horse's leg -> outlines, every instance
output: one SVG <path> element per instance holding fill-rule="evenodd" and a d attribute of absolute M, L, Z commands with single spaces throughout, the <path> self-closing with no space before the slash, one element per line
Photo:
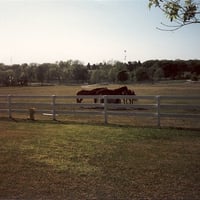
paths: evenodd
<path fill-rule="evenodd" d="M 126 98 L 124 98 L 123 101 L 124 104 L 126 104 Z"/>
<path fill-rule="evenodd" d="M 121 104 L 121 99 L 116 99 L 116 103 L 118 104 Z"/>
<path fill-rule="evenodd" d="M 81 103 L 83 99 L 79 99 L 78 97 L 77 102 L 77 103 Z"/>

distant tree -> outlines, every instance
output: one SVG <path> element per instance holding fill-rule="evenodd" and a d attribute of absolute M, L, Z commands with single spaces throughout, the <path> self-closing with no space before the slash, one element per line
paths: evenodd
<path fill-rule="evenodd" d="M 29 82 L 36 81 L 36 74 L 37 64 L 33 63 L 32 63 L 28 66 L 27 73 L 27 77 Z"/>
<path fill-rule="evenodd" d="M 109 70 L 108 75 L 109 81 L 113 83 L 116 81 L 118 70 L 117 72 L 116 68 L 113 67 Z"/>
<path fill-rule="evenodd" d="M 136 69 L 135 75 L 136 81 L 142 81 L 149 80 L 149 76 L 146 69 L 143 67 L 139 67 L 141 68 Z"/>
<path fill-rule="evenodd" d="M 73 61 L 71 60 L 67 60 L 69 61 L 63 61 L 57 62 L 57 69 L 59 73 L 59 80 L 63 82 L 70 82 L 72 79 L 72 73 L 71 66 Z"/>
<path fill-rule="evenodd" d="M 15 81 L 14 72 L 12 69 L 7 69 L 9 70 L 4 71 L 4 77 L 5 75 L 3 82 L 4 85 L 7 86 L 14 86 L 15 85 Z"/>
<path fill-rule="evenodd" d="M 6 79 L 7 75 L 5 71 L 0 69 L 0 85 L 4 85 L 3 84 L 5 81 L 5 77 Z"/>
<path fill-rule="evenodd" d="M 198 81 L 198 77 L 196 72 L 194 72 L 191 76 L 191 80 L 194 81 Z"/>
<path fill-rule="evenodd" d="M 155 72 L 154 71 L 153 79 L 156 81 L 162 80 L 160 79 L 164 77 L 164 73 L 162 69 L 163 68 L 157 68 Z"/>
<path fill-rule="evenodd" d="M 158 63 L 154 63 L 154 64 L 147 68 L 146 70 L 148 74 L 149 78 L 152 82 L 153 83 L 155 79 L 154 76 L 155 73 L 157 69 L 159 69 Z"/>
<path fill-rule="evenodd" d="M 87 69 L 90 70 L 91 70 L 91 66 L 89 62 L 87 65 Z"/>
<path fill-rule="evenodd" d="M 126 72 L 128 71 L 122 70 L 124 71 L 120 71 L 117 76 L 118 81 L 123 82 L 127 81 L 129 77 L 128 73 Z"/>
<path fill-rule="evenodd" d="M 127 70 L 130 72 L 132 72 L 134 70 L 134 66 L 136 62 L 130 62 L 130 60 L 126 66 Z"/>
<path fill-rule="evenodd" d="M 189 72 L 194 73 L 195 72 L 199 77 L 200 73 L 200 60 L 189 60 L 188 62 L 187 60 L 188 71 L 191 71 Z"/>
<path fill-rule="evenodd" d="M 148 60 L 144 62 L 143 62 L 142 66 L 146 69 L 152 67 L 154 65 L 158 64 L 158 60 Z"/>
<path fill-rule="evenodd" d="M 14 64 L 12 65 L 13 75 L 16 80 L 20 79 L 20 78 L 22 75 L 22 69 L 20 65 L 18 64 Z"/>
<path fill-rule="evenodd" d="M 127 65 L 126 67 L 127 64 L 125 63 L 121 63 L 123 62 L 116 61 L 113 65 L 119 72 L 127 69 Z"/>
<path fill-rule="evenodd" d="M 100 80 L 97 79 L 99 79 L 98 74 L 96 70 L 94 70 L 91 72 L 90 79 L 90 83 L 96 83 Z"/>
<path fill-rule="evenodd" d="M 127 70 L 131 72 L 137 69 L 137 68 L 141 66 L 141 65 L 140 61 L 136 62 L 138 61 L 131 62 L 130 60 L 127 65 L 126 63 L 126 66 Z"/>
<path fill-rule="evenodd" d="M 49 67 L 48 72 L 49 72 L 48 75 L 49 80 L 55 81 L 56 80 L 60 82 L 62 78 L 61 77 L 60 67 L 59 66 L 55 64 L 51 64 Z"/>
<path fill-rule="evenodd" d="M 164 30 L 175 30 L 179 29 L 184 26 L 191 24 L 195 24 L 200 23 L 200 0 L 149 0 L 149 8 L 151 8 L 153 6 L 158 7 L 166 16 L 171 22 L 175 22 L 174 23 L 173 25 L 167 25 L 162 23 L 163 26 L 164 24 L 164 28 L 159 28 L 157 29 Z"/>
<path fill-rule="evenodd" d="M 101 70 L 94 70 L 91 72 L 90 81 L 92 83 L 97 83 L 102 82 L 103 78 L 102 75 Z"/>
<path fill-rule="evenodd" d="M 45 79 L 47 79 L 48 72 L 49 66 L 48 68 L 48 63 L 44 63 L 44 64 L 39 65 L 36 70 L 36 76 L 39 82 L 40 80 L 42 86 L 43 82 L 44 84 Z"/>
<path fill-rule="evenodd" d="M 89 75 L 87 67 L 86 67 L 79 61 L 74 61 L 71 67 L 71 71 L 73 80 L 77 81 L 78 82 L 87 82 L 89 77 Z"/>
<path fill-rule="evenodd" d="M 162 68 L 164 73 L 164 77 L 166 78 L 170 78 L 174 79 L 177 74 L 177 72 L 173 65 L 173 61 L 169 60 L 161 60 L 163 61 L 159 61 L 160 65 Z"/>

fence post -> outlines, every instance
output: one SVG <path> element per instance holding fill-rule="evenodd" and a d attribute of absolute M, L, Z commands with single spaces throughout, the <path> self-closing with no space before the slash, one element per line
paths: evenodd
<path fill-rule="evenodd" d="M 55 103 L 56 97 L 55 95 L 52 95 L 52 114 L 53 120 L 56 120 L 56 107 Z"/>
<path fill-rule="evenodd" d="M 11 120 L 12 116 L 11 103 L 11 97 L 13 96 L 9 95 L 8 96 L 8 116 Z"/>
<path fill-rule="evenodd" d="M 107 95 L 104 95 L 104 99 L 103 97 L 104 101 L 104 123 L 107 124 L 108 122 L 107 109 Z"/>
<path fill-rule="evenodd" d="M 157 110 L 157 125 L 160 129 L 160 96 L 158 96 L 160 95 L 156 96 Z"/>
<path fill-rule="evenodd" d="M 33 107 L 29 109 L 29 113 L 30 117 L 29 119 L 31 120 L 35 120 L 35 115 L 34 117 L 35 112 L 35 108 Z"/>

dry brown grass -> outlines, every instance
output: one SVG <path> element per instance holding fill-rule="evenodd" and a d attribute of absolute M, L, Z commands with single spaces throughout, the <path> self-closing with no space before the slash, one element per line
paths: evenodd
<path fill-rule="evenodd" d="M 128 85 L 129 89 L 134 89 L 137 95 L 199 95 L 200 93 L 200 83 L 174 83 L 172 84 L 136 84 Z M 98 85 L 94 84 L 96 85 L 84 85 L 62 86 L 41 86 L 35 87 L 37 86 L 31 87 L 0 87 L 0 95 L 6 95 L 10 94 L 17 95 L 76 95 L 76 92 L 82 89 L 87 89 L 99 87 L 102 87 L 102 85 Z M 111 84 L 109 85 L 103 85 L 106 87 L 111 88 L 115 88 L 123 86 L 121 85 Z"/>
<path fill-rule="evenodd" d="M 186 95 L 184 96 L 199 95 L 200 93 L 200 83 L 174 83 L 172 84 L 138 84 L 128 85 L 129 89 L 134 89 L 137 95 Z M 75 85 L 71 86 L 58 86 L 26 87 L 0 87 L 0 95 L 9 95 L 7 94 L 16 95 L 76 95 L 76 92 L 82 89 L 90 89 L 98 87 L 102 87 L 102 85 Z M 130 117 L 120 116 L 113 116 L 109 118 L 109 123 L 114 124 L 140 126 L 140 127 L 147 126 L 156 126 L 157 122 L 156 118 L 145 118 L 129 116 Z M 162 127 L 171 127 L 194 128 L 199 129 L 199 119 L 184 119 L 168 118 L 164 118 L 161 122 Z M 63 121 L 73 122 L 98 123 L 104 123 L 103 116 L 96 116 L 92 115 L 87 117 L 74 114 L 75 115 L 63 116 L 58 116 L 57 119 Z M 16 118 L 27 119 L 29 114 L 21 114 L 13 113 L 13 117 Z M 37 113 L 36 119 L 41 120 L 49 120 L 53 117 L 48 116 L 44 116 Z M 109 88 L 115 88 L 123 86 L 121 85 L 110 84 L 112 85 L 104 85 Z M 7 113 L 3 113 L 5 114 L 0 114 L 0 117 L 7 117 Z M 176 103 L 181 103 L 179 99 Z M 199 104 L 200 102 L 194 102 L 194 103 Z M 136 103 L 143 103 L 140 101 Z"/>

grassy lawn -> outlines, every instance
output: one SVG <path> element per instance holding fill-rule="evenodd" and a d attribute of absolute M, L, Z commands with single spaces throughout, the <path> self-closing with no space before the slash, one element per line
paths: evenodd
<path fill-rule="evenodd" d="M 198 131 L 187 130 L 146 128 L 136 128 L 129 126 L 104 126 L 96 124 L 65 123 L 42 121 L 29 122 L 21 120 L 17 122 L 5 120 L 2 120 L 0 134 L 0 199 L 112 199 L 200 199 L 200 136 Z"/>
<path fill-rule="evenodd" d="M 36 115 L 36 121 L 27 120 L 27 114 L 14 114 L 15 120 L 10 120 L 0 112 L 0 199 L 53 199 L 100 199 L 104 200 L 119 199 L 200 199 L 200 148 L 199 119 L 183 119 L 179 120 L 166 118 L 162 123 L 163 128 L 159 129 L 155 128 L 156 120 L 133 117 L 116 116 L 109 120 L 109 124 L 105 126 L 101 118 L 94 116 L 81 116 L 74 115 L 58 117 L 58 121 L 52 121 L 50 117 Z M 128 85 L 129 89 L 134 89 L 137 95 L 200 95 L 200 84 L 176 83 L 173 84 L 140 84 Z M 0 87 L 0 95 L 75 95 L 77 91 L 86 88 L 100 87 L 97 85 L 93 86 L 54 86 L 32 87 Z M 115 88 L 121 85 L 108 85 L 109 88 Z M 180 128 L 168 128 L 170 127 L 182 127 Z"/>

